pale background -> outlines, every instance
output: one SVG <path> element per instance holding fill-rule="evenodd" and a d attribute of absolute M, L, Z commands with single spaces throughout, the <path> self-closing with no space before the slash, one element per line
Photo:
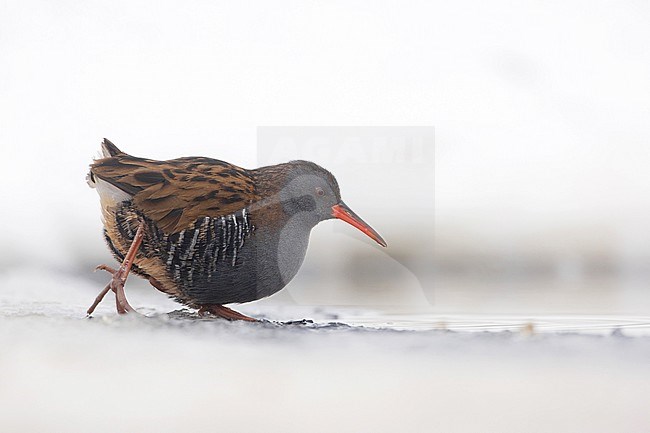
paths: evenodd
<path fill-rule="evenodd" d="M 650 431 L 648 337 L 629 337 L 634 330 L 648 334 L 650 302 L 650 103 L 650 5 L 643 1 L 254 1 L 0 1 L 0 429 L 4 431 L 185 431 L 190 430 L 267 431 L 632 432 Z M 386 238 L 390 248 L 383 250 L 343 223 L 327 222 L 315 229 L 305 265 L 287 290 L 265 301 L 240 307 L 245 312 L 278 320 L 314 318 L 317 324 L 303 327 L 168 319 L 163 313 L 179 307 L 142 283 L 130 281 L 126 291 L 133 306 L 154 318 L 117 317 L 111 300 L 101 305 L 94 319 L 84 320 L 84 311 L 108 277 L 90 272 L 95 264 L 112 260 L 102 240 L 97 196 L 85 183 L 87 167 L 104 136 L 134 155 L 161 159 L 192 155 L 212 156 L 250 168 L 261 162 L 259 137 L 263 127 L 306 127 L 331 127 L 434 127 L 434 167 L 403 164 L 384 177 L 386 166 L 312 156 L 339 176 L 345 200 Z M 380 326 L 389 330 L 371 331 L 345 324 Z M 555 331 L 592 332 L 602 335 L 560 335 Z M 312 157 L 302 146 L 297 157 Z"/>
<path fill-rule="evenodd" d="M 98 261 L 110 260 L 101 238 L 97 199 L 84 182 L 87 165 L 105 135 L 132 154 L 161 159 L 202 154 L 253 168 L 258 162 L 257 126 L 435 126 L 435 259 L 426 253 L 437 272 L 435 290 L 420 266 L 414 281 L 409 259 L 423 257 L 421 246 L 408 245 L 414 239 L 432 238 L 433 211 L 419 211 L 420 222 L 404 225 L 404 214 L 430 201 L 404 202 L 396 192 L 426 188 L 418 184 L 400 184 L 400 169 L 378 184 L 366 180 L 378 174 L 371 164 L 359 166 L 358 176 L 341 179 L 345 198 L 388 239 L 394 257 L 409 270 L 394 275 L 386 290 L 355 292 L 355 287 L 300 289 L 307 281 L 289 286 L 292 297 L 277 300 L 311 304 L 374 304 L 432 306 L 443 311 L 647 312 L 650 305 L 647 280 L 650 275 L 650 201 L 649 100 L 650 95 L 649 6 L 644 2 L 406 2 L 190 2 L 54 2 L 0 1 L 0 141 L 3 150 L 0 189 L 3 211 L 0 215 L 0 269 L 35 268 L 83 274 Z M 342 255 L 359 250 L 351 232 L 328 225 L 317 228 L 307 263 L 314 270 L 327 253 L 318 248 L 333 229 Z M 384 252 L 363 247 L 374 263 Z M 309 272 L 316 283 L 333 272 Z M 334 173 L 344 171 L 341 162 L 327 165 Z"/>

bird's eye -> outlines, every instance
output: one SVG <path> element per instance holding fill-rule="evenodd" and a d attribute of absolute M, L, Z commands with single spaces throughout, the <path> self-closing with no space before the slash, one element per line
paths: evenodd
<path fill-rule="evenodd" d="M 325 194 L 323 189 L 319 187 L 316 187 L 316 194 L 319 196 L 324 196 L 324 194 Z"/>

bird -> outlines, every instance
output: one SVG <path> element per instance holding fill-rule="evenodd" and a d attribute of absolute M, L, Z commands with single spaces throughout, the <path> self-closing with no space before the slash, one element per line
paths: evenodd
<path fill-rule="evenodd" d="M 335 218 L 351 224 L 383 247 L 388 246 L 383 238 L 343 202 L 337 180 L 329 171 L 310 161 L 299 160 L 252 169 L 246 169 L 220 160 L 204 157 L 186 157 L 162 161 L 132 156 L 122 151 L 107 138 L 101 142 L 101 157 L 92 162 L 87 178 L 89 186 L 96 189 L 100 199 L 104 238 L 112 254 L 121 265 L 118 269 L 105 265 L 97 266 L 113 276 L 86 313 L 90 316 L 106 294 L 112 290 L 115 294 L 117 311 L 120 315 L 136 311 L 126 300 L 124 285 L 131 272 L 149 281 L 152 286 L 184 305 L 198 310 L 200 315 L 210 314 L 230 320 L 258 321 L 226 306 L 249 302 L 267 297 L 283 289 L 297 273 L 305 257 L 311 231 L 319 222 Z"/>

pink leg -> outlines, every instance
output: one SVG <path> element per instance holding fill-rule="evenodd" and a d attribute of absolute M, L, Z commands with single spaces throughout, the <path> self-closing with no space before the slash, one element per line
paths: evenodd
<path fill-rule="evenodd" d="M 116 294 L 116 307 L 118 314 L 125 314 L 129 312 L 135 312 L 128 302 L 125 295 L 124 289 L 124 285 L 133 264 L 134 259 L 141 244 L 144 234 L 144 229 L 142 223 L 138 228 L 132 243 L 119 269 L 117 270 L 105 265 L 98 266 L 97 269 L 104 270 L 112 274 L 112 279 L 96 298 L 91 307 L 87 310 L 87 314 L 91 315 L 110 289 Z"/>
<path fill-rule="evenodd" d="M 204 305 L 200 307 L 198 311 L 199 315 L 205 315 L 206 313 L 210 313 L 220 317 L 225 318 L 232 321 L 235 320 L 239 320 L 253 322 L 258 322 L 258 320 L 235 311 L 229 308 L 222 305 L 214 304 L 212 305 Z"/>

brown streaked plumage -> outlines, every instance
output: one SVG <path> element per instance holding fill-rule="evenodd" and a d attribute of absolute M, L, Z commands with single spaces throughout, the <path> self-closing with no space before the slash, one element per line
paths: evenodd
<path fill-rule="evenodd" d="M 112 156 L 96 161 L 91 167 L 91 175 L 108 182 L 133 196 L 133 205 L 165 232 L 173 233 L 178 232 L 203 216 L 219 216 L 233 213 L 259 200 L 252 177 L 245 169 L 214 159 L 199 157 L 188 157 L 165 161 L 158 161 L 133 157 L 122 152 L 106 139 L 106 147 Z"/>
<path fill-rule="evenodd" d="M 338 185 L 332 174 L 315 164 L 307 161 L 297 161 L 249 170 L 218 160 L 201 157 L 190 157 L 161 161 L 134 157 L 121 151 L 106 138 L 102 144 L 103 157 L 91 165 L 88 182 L 100 195 L 107 244 L 122 266 L 116 271 L 105 266 L 101 267 L 115 276 L 89 310 L 89 315 L 109 289 L 115 291 L 118 313 L 124 313 L 132 310 L 124 295 L 123 286 L 130 269 L 147 279 L 156 288 L 189 306 L 233 320 L 254 320 L 226 308 L 223 304 L 247 302 L 267 296 L 283 288 L 297 272 L 304 257 L 311 229 L 320 221 L 332 218 L 339 218 L 353 225 L 385 247 L 384 240 L 341 201 Z"/>

